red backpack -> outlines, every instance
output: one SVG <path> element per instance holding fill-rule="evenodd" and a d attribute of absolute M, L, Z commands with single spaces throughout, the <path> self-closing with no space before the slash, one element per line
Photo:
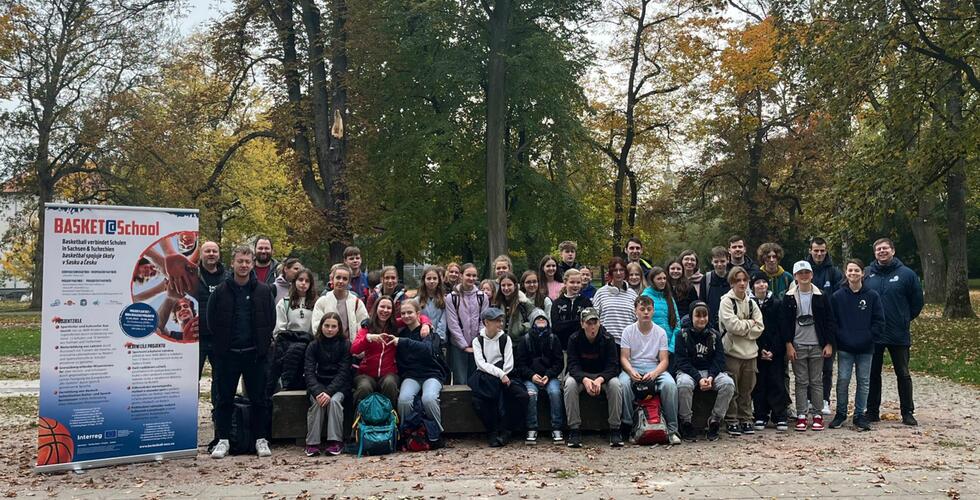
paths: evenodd
<path fill-rule="evenodd" d="M 636 413 L 634 417 L 634 425 L 632 435 L 632 440 L 635 444 L 642 445 L 650 445 L 664 443 L 668 443 L 667 427 L 661 412 L 661 405 L 659 396 L 655 395 L 636 401 Z"/>

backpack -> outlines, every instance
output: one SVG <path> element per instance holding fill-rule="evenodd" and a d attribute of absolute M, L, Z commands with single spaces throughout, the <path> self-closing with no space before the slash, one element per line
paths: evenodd
<path fill-rule="evenodd" d="M 454 308 L 457 314 L 457 318 L 461 332 L 465 329 L 460 314 L 461 296 L 456 293 L 452 293 L 450 296 Z M 477 295 L 478 299 L 478 311 L 483 309 L 483 303 L 485 295 L 481 292 Z"/>
<path fill-rule="evenodd" d="M 234 406 L 231 425 L 231 435 L 229 441 L 229 453 L 233 455 L 256 454 L 255 439 L 252 430 L 252 408 L 249 399 L 242 396 L 235 396 Z"/>
<path fill-rule="evenodd" d="M 668 442 L 667 427 L 661 412 L 661 405 L 659 395 L 648 396 L 643 399 L 637 399 L 634 420 L 634 425 L 632 433 L 632 440 L 635 444 L 642 445 L 648 445 L 659 444 Z M 652 389 L 653 385 L 649 383 L 648 387 Z"/>
<path fill-rule="evenodd" d="M 403 420 L 400 426 L 401 442 L 400 450 L 412 452 L 425 451 L 432 449 L 432 441 L 437 440 L 440 433 L 439 425 L 426 414 L 422 406 L 420 395 L 417 395 L 414 400 L 410 411 L 405 415 L 403 415 Z"/>
<path fill-rule="evenodd" d="M 388 398 L 380 393 L 372 393 L 360 401 L 357 408 L 357 415 L 353 424 L 355 442 L 358 443 L 357 450 L 358 457 L 365 455 L 380 455 L 392 453 L 397 450 L 398 430 L 398 417 Z"/>

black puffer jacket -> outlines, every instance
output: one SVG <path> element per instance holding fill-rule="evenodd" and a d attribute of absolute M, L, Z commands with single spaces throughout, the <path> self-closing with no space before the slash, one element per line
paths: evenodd
<path fill-rule="evenodd" d="M 310 342 L 305 351 L 304 374 L 306 388 L 310 395 L 315 396 L 321 393 L 326 393 L 331 396 L 339 392 L 348 392 L 351 387 L 352 379 L 350 343 L 347 339 L 338 335 L 332 338 L 321 337 Z"/>
<path fill-rule="evenodd" d="M 531 315 L 530 321 L 532 325 L 531 331 L 515 342 L 515 374 L 520 380 L 530 381 L 535 374 L 546 376 L 550 379 L 556 379 L 565 367 L 563 352 L 559 339 L 552 332 L 549 326 L 540 329 L 533 325 L 537 318 L 548 319 L 538 308 Z"/>
<path fill-rule="evenodd" d="M 223 354 L 229 351 L 233 337 L 235 298 L 232 288 L 235 284 L 233 275 L 218 285 L 209 300 L 207 310 L 207 328 L 213 336 L 214 349 L 217 354 Z M 275 313 L 271 288 L 263 283 L 259 283 L 253 272 L 245 286 L 248 292 L 251 305 L 251 320 L 252 330 L 251 335 L 258 357 L 266 356 L 271 345 L 272 333 L 275 326 Z"/>

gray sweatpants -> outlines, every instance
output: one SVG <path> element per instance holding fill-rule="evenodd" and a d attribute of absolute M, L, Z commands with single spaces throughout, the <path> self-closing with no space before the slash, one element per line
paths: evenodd
<path fill-rule="evenodd" d="M 716 391 L 717 395 L 711 414 L 711 421 L 723 422 L 736 388 L 734 380 L 725 372 L 721 372 L 714 378 L 711 390 Z M 691 422 L 693 415 L 693 394 L 700 380 L 696 381 L 685 372 L 678 372 L 677 379 L 678 400 L 679 404 L 678 413 L 681 422 Z M 705 370 L 700 370 L 701 378 L 707 378 L 709 373 Z"/>
<path fill-rule="evenodd" d="M 572 376 L 566 376 L 564 384 L 564 402 L 568 428 L 574 430 L 579 429 L 581 425 L 580 400 L 580 394 L 584 391 L 585 386 L 576 382 Z M 608 413 L 608 422 L 610 430 L 620 430 L 623 404 L 622 399 L 622 388 L 618 379 L 614 377 L 602 384 L 601 391 L 606 394 Z"/>
<path fill-rule="evenodd" d="M 327 441 L 343 441 L 343 433 L 344 411 L 343 405 L 344 397 L 344 393 L 339 392 L 332 395 L 330 401 L 326 407 L 321 407 L 316 401 L 315 397 L 310 397 L 311 405 L 308 410 L 307 419 L 307 424 L 308 430 L 306 440 L 306 445 L 317 445 L 321 444 L 322 429 L 324 417 L 327 417 Z"/>
<path fill-rule="evenodd" d="M 795 399 L 797 416 L 807 414 L 808 406 L 808 401 L 813 401 L 815 411 L 819 414 L 821 408 L 817 407 L 818 402 L 822 402 L 823 394 L 823 364 L 822 347 L 817 345 L 794 345 L 796 350 L 797 358 L 792 364 L 795 380 Z"/>

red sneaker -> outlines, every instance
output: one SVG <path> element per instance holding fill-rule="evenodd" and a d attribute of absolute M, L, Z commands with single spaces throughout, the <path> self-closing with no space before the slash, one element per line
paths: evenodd
<path fill-rule="evenodd" d="M 805 416 L 800 416 L 802 417 L 798 417 L 796 422 L 795 429 L 797 431 L 806 431 L 807 429 L 807 420 Z"/>
<path fill-rule="evenodd" d="M 824 429 L 823 418 L 821 415 L 814 415 L 813 420 L 811 427 L 813 431 L 820 431 Z"/>

